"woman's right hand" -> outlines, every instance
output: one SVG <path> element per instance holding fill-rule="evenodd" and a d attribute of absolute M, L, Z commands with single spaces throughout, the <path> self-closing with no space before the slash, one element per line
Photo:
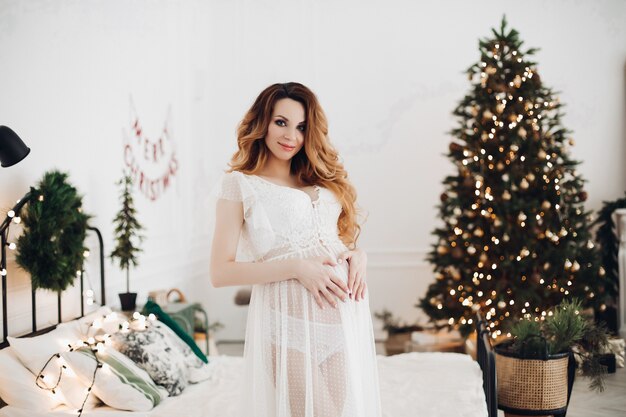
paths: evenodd
<path fill-rule="evenodd" d="M 337 266 L 336 260 L 330 256 L 319 256 L 300 260 L 296 278 L 313 296 L 320 308 L 323 309 L 323 298 L 332 306 L 336 308 L 337 304 L 336 297 L 345 302 L 348 297 L 348 287 L 329 266 Z"/>

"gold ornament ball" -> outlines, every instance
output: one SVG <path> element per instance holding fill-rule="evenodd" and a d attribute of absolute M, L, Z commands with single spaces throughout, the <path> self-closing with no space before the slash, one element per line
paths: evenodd
<path fill-rule="evenodd" d="M 474 232 L 474 235 L 478 237 L 482 237 L 484 234 L 483 230 L 481 228 L 477 228 Z"/>
<path fill-rule="evenodd" d="M 522 127 L 521 126 L 518 130 L 518 133 L 520 137 L 525 139 L 527 136 L 527 130 Z"/>
<path fill-rule="evenodd" d="M 549 201 L 545 200 L 542 204 L 542 208 L 543 210 L 547 210 L 551 207 L 551 203 Z"/>
<path fill-rule="evenodd" d="M 520 187 L 523 189 L 528 189 L 529 185 L 528 180 L 527 182 L 526 178 L 523 178 L 520 183 Z"/>
<path fill-rule="evenodd" d="M 598 272 L 600 276 L 605 276 L 606 272 L 604 268 L 602 266 L 600 267 L 599 268 Z"/>
<path fill-rule="evenodd" d="M 511 198 L 511 194 L 507 191 L 509 190 L 505 190 L 502 194 L 502 198 L 505 200 L 510 200 Z"/>
<path fill-rule="evenodd" d="M 448 247 L 440 245 L 440 246 L 437 247 L 437 253 L 441 255 L 444 255 L 448 253 Z"/>

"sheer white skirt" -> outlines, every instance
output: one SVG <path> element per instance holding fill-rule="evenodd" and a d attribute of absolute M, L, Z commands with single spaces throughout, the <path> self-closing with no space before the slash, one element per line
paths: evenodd
<path fill-rule="evenodd" d="M 242 408 L 242 416 L 251 417 L 381 417 L 376 356 L 368 293 L 361 302 L 348 299 L 345 303 L 339 300 L 336 309 L 327 304 L 321 310 L 310 293 L 295 279 L 276 283 L 254 286 L 248 314 L 244 355 L 245 369 Z M 335 258 L 347 248 L 340 242 L 329 245 L 316 247 L 271 258 L 265 261 L 293 258 L 306 258 L 328 254 Z M 342 263 L 335 267 L 328 266 L 346 283 L 348 266 Z"/>

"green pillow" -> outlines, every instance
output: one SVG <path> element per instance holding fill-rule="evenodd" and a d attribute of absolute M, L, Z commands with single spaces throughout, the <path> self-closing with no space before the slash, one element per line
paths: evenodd
<path fill-rule="evenodd" d="M 164 312 L 160 306 L 149 299 L 143 309 L 143 314 L 148 315 L 151 313 L 155 315 L 157 319 L 166 325 L 176 333 L 192 350 L 204 363 L 208 363 L 208 359 L 204 353 L 200 349 L 195 342 L 192 336 L 185 332 L 181 327 L 171 316 Z"/>

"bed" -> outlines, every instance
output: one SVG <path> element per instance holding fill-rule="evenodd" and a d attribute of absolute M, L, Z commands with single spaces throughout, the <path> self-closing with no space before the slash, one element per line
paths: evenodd
<path fill-rule="evenodd" d="M 497 417 L 495 385 L 495 363 L 484 321 L 477 316 L 477 362 L 468 355 L 455 353 L 407 353 L 387 357 L 378 355 L 378 363 L 382 409 L 384 417 L 406 417 L 413 416 L 446 417 L 460 416 L 467 417 Z M 243 358 L 231 356 L 210 356 L 208 365 L 210 376 L 208 380 L 190 385 L 178 396 L 166 398 L 149 412 L 131 412 L 118 410 L 104 405 L 82 412 L 85 417 L 105 416 L 150 417 L 182 416 L 187 417 L 206 417 L 210 416 L 231 417 L 237 416 L 238 393 L 243 373 Z M 63 405 L 58 406 L 52 412 L 38 411 L 28 408 L 6 405 L 0 409 L 0 417 L 76 416 L 76 410 Z M 7 348 L 8 327 L 6 309 L 3 308 L 3 336 L 0 349 Z M 52 330 L 55 326 L 44 329 L 38 329 L 33 319 L 33 332 L 20 337 L 32 337 Z M 101 267 L 101 294 L 104 294 L 104 271 Z M 36 314 L 36 300 L 33 292 L 31 313 Z M 2 303 L 6 306 L 6 289 L 3 293 Z M 7 276 L 3 275 L 2 284 L 5 290 Z M 61 308 L 59 296 L 59 318 Z M 81 315 L 85 311 L 81 306 Z"/>

